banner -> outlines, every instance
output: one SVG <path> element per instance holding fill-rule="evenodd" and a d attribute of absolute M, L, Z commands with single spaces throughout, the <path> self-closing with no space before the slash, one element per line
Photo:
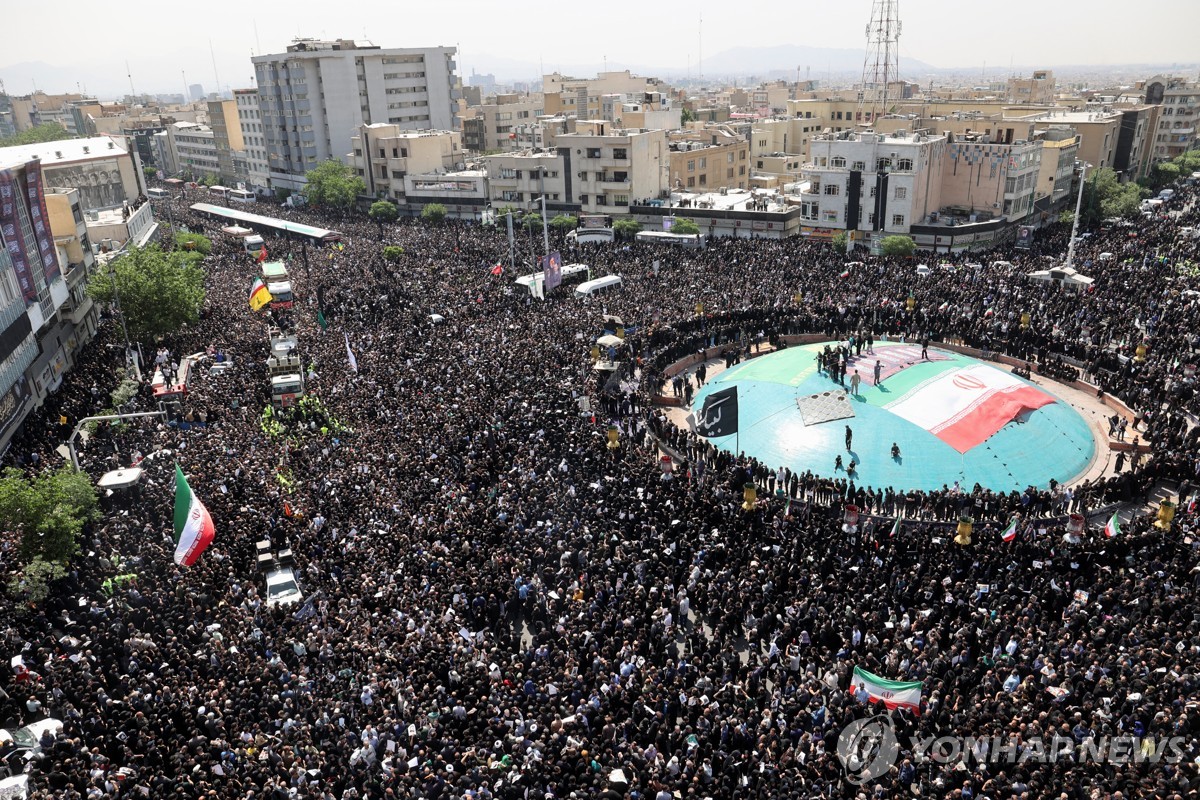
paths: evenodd
<path fill-rule="evenodd" d="M 562 261 L 560 253 L 556 251 L 551 253 L 543 259 L 544 285 L 544 289 L 547 293 L 551 291 L 561 284 L 562 280 Z"/>
<path fill-rule="evenodd" d="M 45 202 L 44 189 L 42 185 L 42 174 L 40 161 L 33 161 L 26 166 L 26 187 L 31 220 L 41 256 L 43 273 L 48 286 L 60 276 L 61 272 Z"/>
<path fill-rule="evenodd" d="M 1031 248 L 1033 241 L 1034 227 L 1030 226 L 1019 226 L 1015 246 L 1019 249 L 1023 249 L 1027 250 Z"/>
<path fill-rule="evenodd" d="M 697 435 L 708 438 L 731 435 L 738 431 L 738 405 L 737 386 L 707 395 L 701 411 L 696 417 L 695 428 Z"/>
<path fill-rule="evenodd" d="M 31 305 L 36 301 L 37 291 L 31 277 L 25 247 L 25 242 L 16 205 L 17 199 L 14 189 L 12 170 L 0 170 L 0 230 L 12 261 L 20 292 L 24 298 L 27 306 Z"/>

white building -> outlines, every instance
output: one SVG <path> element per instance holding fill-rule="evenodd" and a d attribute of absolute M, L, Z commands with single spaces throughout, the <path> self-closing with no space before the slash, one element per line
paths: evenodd
<path fill-rule="evenodd" d="M 197 180 L 207 175 L 220 175 L 220 169 L 216 144 L 213 131 L 208 126 L 185 122 L 178 122 L 168 127 L 167 131 L 172 161 L 179 173 Z"/>
<path fill-rule="evenodd" d="M 858 243 L 873 247 L 886 235 L 909 233 L 910 226 L 936 214 L 941 205 L 942 174 L 946 137 L 939 136 L 842 132 L 818 137 L 811 142 L 811 157 L 803 172 L 810 186 L 800 195 L 804 233 L 822 235 L 822 231 L 857 231 L 853 238 Z"/>
<path fill-rule="evenodd" d="M 433 131 L 419 131 L 405 130 L 399 124 L 378 123 L 361 126 L 350 140 L 351 152 L 347 158 L 363 181 L 368 195 L 395 200 L 399 204 L 405 204 L 405 178 L 410 174 L 435 174 L 464 169 L 466 156 L 460 133 L 445 130 Z"/>
<path fill-rule="evenodd" d="M 245 182 L 247 189 L 262 194 L 270 191 L 269 170 L 265 136 L 259 110 L 257 89 L 241 89 L 233 91 L 244 145 L 244 151 L 240 160 L 245 166 L 245 171 L 238 170 L 238 178 Z"/>
<path fill-rule="evenodd" d="M 306 173 L 328 159 L 345 159 L 352 137 L 363 124 L 390 123 L 409 130 L 456 129 L 455 48 L 382 48 L 365 41 L 344 40 L 322 41 L 300 38 L 283 53 L 252 57 L 255 69 L 261 121 L 264 130 L 271 186 L 296 190 L 303 187 Z"/>
<path fill-rule="evenodd" d="M 567 179 L 566 192 L 582 213 L 611 214 L 627 214 L 631 204 L 646 199 L 659 198 L 668 188 L 670 155 L 666 130 L 618 129 L 606 121 L 579 121 L 575 133 L 557 136 L 558 149 L 564 160 L 563 168 Z"/>

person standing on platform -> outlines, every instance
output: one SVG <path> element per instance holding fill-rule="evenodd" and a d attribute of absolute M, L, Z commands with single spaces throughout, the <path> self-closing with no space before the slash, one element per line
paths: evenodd
<path fill-rule="evenodd" d="M 850 380 L 850 390 L 852 395 L 858 396 L 860 392 L 861 379 L 857 369 L 855 370 Z"/>
<path fill-rule="evenodd" d="M 845 450 L 850 451 L 852 447 L 852 443 L 853 433 L 851 428 L 848 424 L 845 427 Z"/>
<path fill-rule="evenodd" d="M 881 381 L 882 366 L 881 362 L 878 358 L 873 368 L 873 385 L 878 386 Z"/>

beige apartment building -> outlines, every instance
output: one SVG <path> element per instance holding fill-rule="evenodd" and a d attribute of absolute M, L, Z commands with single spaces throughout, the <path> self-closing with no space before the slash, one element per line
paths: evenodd
<path fill-rule="evenodd" d="M 1071 111 L 1058 109 L 1029 117 L 1040 127 L 1072 128 L 1080 137 L 1078 158 L 1091 165 L 1090 169 L 1113 168 L 1122 124 L 1122 113 L 1105 108 L 1091 111 Z"/>
<path fill-rule="evenodd" d="M 604 119 L 605 96 L 641 96 L 648 92 L 659 92 L 664 89 L 661 80 L 633 75 L 627 70 L 598 73 L 595 79 L 572 78 L 554 72 L 543 76 L 543 92 L 545 113 L 549 115 L 575 115 L 579 120 Z M 614 107 L 610 98 L 609 107 Z"/>
<path fill-rule="evenodd" d="M 1146 103 L 1161 106 L 1153 136 L 1151 159 L 1156 160 L 1169 160 L 1196 146 L 1200 138 L 1197 134 L 1197 124 L 1200 120 L 1200 84 L 1183 78 L 1167 76 L 1155 76 L 1145 83 Z"/>
<path fill-rule="evenodd" d="M 399 204 L 405 202 L 405 176 L 449 171 L 464 169 L 467 155 L 463 148 L 461 135 L 457 132 L 444 130 L 414 131 L 392 123 L 377 123 L 360 126 L 351 140 L 352 152 L 346 157 L 366 185 L 366 195 L 396 200 Z"/>
<path fill-rule="evenodd" d="M 544 101 L 540 95 L 525 96 L 513 94 L 496 95 L 492 102 L 466 108 L 462 115 L 463 143 L 465 149 L 474 153 L 482 153 L 519 149 L 518 130 L 544 116 Z"/>
<path fill-rule="evenodd" d="M 1010 78 L 1007 83 L 1007 100 L 1012 103 L 1048 105 L 1053 105 L 1056 98 L 1056 83 L 1053 72 L 1049 70 L 1035 70 L 1029 78 Z"/>
<path fill-rule="evenodd" d="M 1072 128 L 1051 128 L 1035 134 L 1041 145 L 1042 151 L 1034 203 L 1040 207 L 1051 208 L 1070 203 L 1072 190 L 1072 184 L 1079 151 L 1080 137 Z"/>
<path fill-rule="evenodd" d="M 571 202 L 569 195 L 565 156 L 559 152 L 526 150 L 526 151 L 490 155 L 482 159 L 488 178 L 488 198 L 494 208 L 512 207 L 523 211 L 535 211 L 540 209 L 540 198 L 544 192 L 546 197 L 547 211 L 570 210 Z"/>
<path fill-rule="evenodd" d="M 578 122 L 575 133 L 559 136 L 557 140 L 559 152 L 564 154 L 564 169 L 570 182 L 566 189 L 571 199 L 583 213 L 626 214 L 631 202 L 660 197 L 667 188 L 667 174 L 670 158 L 666 130 L 620 129 L 605 121 Z"/>
<path fill-rule="evenodd" d="M 726 128 L 714 126 L 668 133 L 669 155 L 669 187 L 675 191 L 711 191 L 723 188 L 749 188 L 750 172 L 749 143 Z"/>

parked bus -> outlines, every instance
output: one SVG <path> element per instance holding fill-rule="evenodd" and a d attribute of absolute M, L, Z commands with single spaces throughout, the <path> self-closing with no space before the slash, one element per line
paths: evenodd
<path fill-rule="evenodd" d="M 583 228 L 581 227 L 568 232 L 566 236 L 568 243 L 577 243 L 581 244 L 592 243 L 610 243 L 614 241 L 615 237 L 613 229 L 608 227 L 592 228 Z"/>
<path fill-rule="evenodd" d="M 246 203 L 256 203 L 256 198 L 254 193 L 243 189 L 230 189 L 227 193 L 227 197 L 231 202 Z"/>
<path fill-rule="evenodd" d="M 584 264 L 564 264 L 561 269 L 561 275 L 562 279 L 560 287 L 569 287 L 576 286 L 591 279 L 590 268 Z M 515 280 L 517 284 L 526 288 L 532 296 L 538 299 L 545 299 L 544 292 L 544 271 L 519 277 Z"/>
<path fill-rule="evenodd" d="M 214 185 L 209 188 L 210 194 L 222 198 L 228 198 L 230 190 L 225 187 L 218 185 Z"/>
<path fill-rule="evenodd" d="M 190 206 L 192 211 L 216 220 L 223 224 L 255 229 L 272 235 L 285 236 L 292 238 L 302 237 L 314 244 L 323 244 L 342 241 L 342 233 L 296 222 L 274 218 L 209 203 L 197 203 Z"/>
<path fill-rule="evenodd" d="M 701 249 L 705 247 L 705 240 L 703 236 L 698 234 L 676 234 L 664 231 L 643 231 L 636 234 L 635 241 L 645 243 L 655 243 L 675 245 L 689 249 Z"/>
<path fill-rule="evenodd" d="M 261 270 L 261 274 L 263 281 L 267 284 L 288 281 L 289 276 L 284 262 L 280 261 L 271 261 L 263 264 Z"/>

